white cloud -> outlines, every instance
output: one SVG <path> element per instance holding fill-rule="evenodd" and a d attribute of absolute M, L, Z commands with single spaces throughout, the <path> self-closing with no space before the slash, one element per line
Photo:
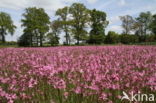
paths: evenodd
<path fill-rule="evenodd" d="M 126 3 L 126 1 L 124 0 L 120 0 L 119 3 L 119 5 L 124 6 Z"/>
<path fill-rule="evenodd" d="M 156 7 L 154 6 L 148 6 L 150 5 L 147 6 L 143 8 L 142 7 L 134 8 L 127 10 L 126 10 L 122 12 L 121 12 L 119 16 L 127 15 L 128 14 L 132 16 L 136 14 L 140 14 L 138 13 L 143 12 L 149 11 L 154 12 L 152 13 L 156 12 Z"/>
<path fill-rule="evenodd" d="M 108 7 L 109 6 L 116 1 L 113 0 L 110 0 L 106 2 L 102 4 L 101 4 L 97 7 L 100 11 L 101 10 Z"/>
<path fill-rule="evenodd" d="M 113 25 L 109 27 L 108 30 L 114 31 L 120 33 L 122 32 L 122 27 L 119 25 Z"/>
<path fill-rule="evenodd" d="M 23 29 L 21 27 L 21 23 L 19 22 L 14 22 L 15 26 L 16 24 L 17 29 L 15 31 L 14 35 L 12 37 L 10 34 L 6 35 L 6 40 L 9 41 L 13 41 L 17 40 L 20 36 L 21 35 L 23 34 Z"/>
<path fill-rule="evenodd" d="M 114 24 L 118 22 L 120 22 L 120 20 L 119 16 L 112 16 L 114 17 L 110 17 L 109 20 L 109 25 Z"/>
<path fill-rule="evenodd" d="M 17 10 L 18 9 L 24 8 L 27 4 L 26 0 L 1 0 L 0 3 L 1 1 L 0 6 L 0 8 L 4 8 L 15 9 Z"/>
<path fill-rule="evenodd" d="M 55 19 L 54 14 L 56 9 L 72 4 L 74 2 L 79 2 L 84 3 L 88 6 L 90 4 L 92 4 L 93 7 L 107 12 L 109 23 L 110 21 L 108 28 L 105 30 L 112 30 L 121 33 L 122 31 L 122 29 L 120 25 L 121 23 L 119 16 L 127 15 L 128 14 L 132 16 L 138 16 L 135 14 L 139 14 L 141 12 L 151 11 L 152 13 L 156 13 L 156 7 L 154 3 L 151 3 L 147 4 L 140 1 L 145 1 L 143 0 L 137 0 L 134 2 L 132 2 L 124 0 L 0 0 L 0 9 L 4 10 L 4 12 L 6 8 L 6 12 L 10 13 L 14 20 L 17 27 L 15 34 L 13 37 L 9 36 L 8 38 L 11 40 L 15 40 L 22 34 L 22 30 L 20 26 L 21 25 L 19 15 L 20 17 L 23 12 L 23 8 L 24 9 L 27 7 L 33 7 L 31 6 L 41 7 L 45 9 L 48 14 L 51 18 L 51 20 L 53 20 Z M 101 2 L 98 2 L 99 1 Z M 16 18 L 17 17 L 19 18 Z"/>
<path fill-rule="evenodd" d="M 32 6 L 41 7 L 46 9 L 47 10 L 55 10 L 64 6 L 68 4 L 77 1 L 75 0 L 1 0 L 0 7 L 1 8 L 2 8 L 17 9 L 15 10 L 20 9 L 21 9 Z"/>
<path fill-rule="evenodd" d="M 55 10 L 58 10 L 56 9 L 61 8 L 72 3 L 76 1 L 79 1 L 77 0 L 0 0 L 0 8 L 3 8 L 4 10 L 6 9 L 10 9 L 11 11 L 16 11 L 17 13 L 21 13 L 21 10 L 25 9 L 25 8 L 34 6 L 39 7 L 40 7 L 44 8 L 50 17 L 53 17 L 53 16 L 55 12 Z M 14 22 L 16 23 L 14 23 L 17 27 L 17 28 L 13 36 L 9 35 L 6 36 L 6 39 L 9 41 L 17 40 L 17 38 L 21 37 L 19 36 L 23 34 L 23 29 L 21 28 L 21 24 L 20 20 L 15 19 Z M 15 17 L 15 13 L 14 15 L 13 12 L 10 13 L 13 14 L 13 20 Z M 54 18 L 52 18 L 53 21 Z"/>
<path fill-rule="evenodd" d="M 88 2 L 88 3 L 92 4 L 97 2 L 99 0 L 87 0 Z"/>

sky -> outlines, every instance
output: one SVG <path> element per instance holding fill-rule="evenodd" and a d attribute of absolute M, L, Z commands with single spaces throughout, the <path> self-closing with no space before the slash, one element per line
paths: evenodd
<path fill-rule="evenodd" d="M 14 23 L 17 27 L 17 28 L 13 36 L 7 35 L 6 38 L 7 41 L 16 41 L 20 36 L 23 32 L 22 33 L 23 28 L 21 26 L 21 21 L 22 15 L 24 12 L 25 8 L 30 7 L 35 7 L 33 6 L 45 8 L 46 14 L 47 12 L 51 19 L 51 21 L 56 19 L 55 16 L 55 12 L 58 8 L 62 8 L 65 6 L 70 6 L 72 3 L 77 2 L 83 3 L 87 8 L 92 9 L 96 8 L 94 9 L 100 10 L 106 12 L 107 16 L 107 20 L 109 20 L 109 24 L 106 29 L 106 33 L 111 30 L 116 32 L 121 33 L 122 32 L 121 23 L 119 16 L 130 15 L 134 17 L 137 17 L 141 11 L 142 12 L 151 11 L 153 14 L 156 13 L 156 0 L 0 0 L 0 12 L 2 12 L 2 11 L 10 14 Z M 61 40 L 63 43 L 63 34 L 61 34 Z"/>

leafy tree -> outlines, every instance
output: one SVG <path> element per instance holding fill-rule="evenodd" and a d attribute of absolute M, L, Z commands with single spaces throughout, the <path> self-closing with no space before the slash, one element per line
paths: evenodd
<path fill-rule="evenodd" d="M 141 12 L 139 16 L 139 17 L 136 18 L 133 28 L 135 30 L 135 34 L 137 34 L 139 38 L 140 42 L 144 42 L 148 40 L 146 40 L 147 38 L 146 39 L 147 35 L 147 34 L 150 30 L 150 25 L 152 21 L 152 16 L 151 12 L 147 11 L 149 12 Z"/>
<path fill-rule="evenodd" d="M 68 20 L 69 12 L 69 7 L 63 7 L 65 8 L 58 9 L 56 12 L 56 16 L 59 16 L 59 20 L 62 26 L 61 26 L 64 32 L 65 32 L 66 44 L 69 45 L 71 40 L 69 39 L 71 38 L 69 33 L 70 29 L 70 21 Z"/>
<path fill-rule="evenodd" d="M 22 21 L 22 26 L 24 27 L 24 31 L 26 31 L 30 33 L 31 35 L 30 34 L 31 39 L 30 37 L 31 47 L 33 44 L 33 40 L 35 40 L 35 42 L 37 45 L 38 47 L 39 42 L 41 47 L 43 44 L 43 38 L 46 32 L 47 33 L 49 30 L 49 26 L 50 22 L 49 19 L 50 19 L 46 12 L 45 12 L 43 8 L 40 8 L 32 7 L 30 8 L 26 8 L 25 13 L 23 15 L 24 18 L 20 21 Z"/>
<path fill-rule="evenodd" d="M 134 35 L 126 34 L 124 34 L 120 36 L 120 39 L 121 43 L 125 44 L 136 43 L 138 42 L 138 36 Z"/>
<path fill-rule="evenodd" d="M 150 25 L 150 27 L 152 31 L 152 33 L 156 35 L 156 13 L 154 16 L 153 14 L 153 18 L 152 21 Z"/>
<path fill-rule="evenodd" d="M 59 36 L 55 34 L 51 32 L 47 34 L 48 39 L 50 44 L 52 45 L 50 46 L 54 46 L 59 44 L 59 39 L 61 38 L 57 37 Z"/>
<path fill-rule="evenodd" d="M 136 18 L 136 23 L 141 24 L 139 25 L 141 30 L 142 35 L 146 35 L 150 28 L 150 25 L 152 21 L 152 16 L 151 12 L 147 11 L 149 12 L 141 12 L 139 16 L 139 17 Z"/>
<path fill-rule="evenodd" d="M 59 20 L 56 20 L 52 22 L 50 26 L 51 30 L 50 34 L 49 32 L 47 36 L 47 37 L 50 42 L 50 43 L 53 47 L 53 45 L 58 45 L 59 43 L 59 39 L 60 39 L 58 34 L 61 32 L 61 26 L 62 26 Z"/>
<path fill-rule="evenodd" d="M 146 38 L 146 42 L 155 42 L 156 40 L 156 36 L 153 34 L 149 34 L 151 35 L 147 35 Z"/>
<path fill-rule="evenodd" d="M 100 44 L 104 42 L 105 33 L 105 29 L 108 24 L 108 21 L 106 21 L 106 13 L 101 11 L 99 11 L 95 9 L 94 9 L 90 11 L 90 15 L 91 25 L 92 30 L 91 28 L 89 40 L 88 42 L 92 44 Z"/>
<path fill-rule="evenodd" d="M 12 19 L 11 19 L 10 15 L 4 12 L 0 12 L 0 38 L 2 39 L 2 43 L 5 43 L 5 34 L 6 36 L 9 32 L 12 36 L 14 32 L 16 28 L 16 27 L 13 23 Z"/>
<path fill-rule="evenodd" d="M 87 38 L 87 31 L 85 29 L 87 25 L 89 18 L 89 14 L 87 9 L 83 4 L 79 3 L 73 3 L 71 6 L 69 11 L 72 19 L 71 21 L 72 31 L 74 35 L 74 37 L 77 41 L 78 46 L 80 42 L 81 41 L 86 40 Z"/>
<path fill-rule="evenodd" d="M 30 39 L 30 35 L 31 37 L 30 33 L 24 32 L 24 34 L 19 37 L 18 42 L 17 42 L 19 46 L 23 46 L 28 47 L 26 46 L 31 46 L 30 42 L 31 44 Z"/>
<path fill-rule="evenodd" d="M 129 15 L 124 15 L 126 16 L 120 16 L 120 20 L 122 21 L 123 33 L 124 34 L 129 34 L 131 31 L 133 27 L 134 22 L 133 17 Z"/>
<path fill-rule="evenodd" d="M 112 44 L 119 43 L 120 39 L 119 40 L 119 35 L 113 31 L 109 31 L 105 39 L 105 42 L 109 44 Z"/>

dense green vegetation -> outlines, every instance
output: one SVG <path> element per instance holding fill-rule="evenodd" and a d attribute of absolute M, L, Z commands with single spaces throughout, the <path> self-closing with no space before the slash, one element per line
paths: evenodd
<path fill-rule="evenodd" d="M 0 12 L 0 41 L 1 39 L 2 43 L 5 43 L 6 39 L 5 41 L 5 35 L 9 34 L 9 32 L 12 36 L 14 32 L 16 27 L 13 23 L 13 21 L 11 19 L 10 15 L 4 12 Z"/>
<path fill-rule="evenodd" d="M 141 12 L 138 17 L 135 18 L 129 15 L 121 16 L 120 15 L 120 19 L 122 22 L 123 33 L 119 34 L 114 31 L 109 31 L 108 34 L 105 34 L 105 28 L 108 26 L 109 22 L 106 18 L 107 18 L 107 14 L 103 11 L 100 11 L 95 9 L 91 10 L 87 8 L 84 4 L 80 3 L 73 3 L 71 6 L 57 9 L 55 14 L 56 18 L 52 20 L 54 21 L 50 21 L 50 18 L 43 8 L 30 7 L 25 9 L 25 11 L 22 16 L 22 21 L 21 19 L 23 30 L 23 34 L 18 38 L 17 42 L 19 46 L 53 46 L 60 45 L 59 41 L 61 33 L 62 34 L 64 35 L 64 45 L 89 45 L 112 44 L 151 44 L 149 43 L 155 44 L 156 40 L 156 14 L 151 14 L 151 12 Z M 16 28 L 16 27 L 11 19 L 10 15 L 4 12 L 0 12 L 0 37 L 1 45 L 7 45 L 7 43 L 5 43 L 5 36 L 8 34 L 13 34 Z"/>

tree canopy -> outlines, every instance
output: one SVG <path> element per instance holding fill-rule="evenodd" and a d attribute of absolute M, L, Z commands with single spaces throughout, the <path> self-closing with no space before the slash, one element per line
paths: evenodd
<path fill-rule="evenodd" d="M 23 15 L 23 19 L 20 21 L 22 21 L 22 25 L 24 28 L 24 32 L 28 32 L 30 35 L 30 41 L 32 43 L 30 43 L 32 47 L 35 43 L 38 47 L 39 43 L 41 47 L 43 43 L 43 39 L 45 35 L 45 32 L 46 34 L 49 30 L 50 19 L 48 15 L 44 10 L 45 9 L 41 8 L 32 7 L 30 8 L 26 8 L 25 13 Z M 26 33 L 25 33 L 23 34 L 28 34 Z"/>
<path fill-rule="evenodd" d="M 90 15 L 91 29 L 90 33 L 89 40 L 88 42 L 92 44 L 99 44 L 104 43 L 105 31 L 106 26 L 108 25 L 108 21 L 106 19 L 106 13 L 101 11 L 99 11 L 95 9 L 94 9 L 90 11 Z"/>
<path fill-rule="evenodd" d="M 152 21 L 150 25 L 150 27 L 152 31 L 152 34 L 153 32 L 156 36 L 156 14 L 154 15 L 153 16 Z"/>
<path fill-rule="evenodd" d="M 74 37 L 77 41 L 78 46 L 80 42 L 81 41 L 86 40 L 87 38 L 87 33 L 86 29 L 89 18 L 88 14 L 89 16 L 88 10 L 85 6 L 84 4 L 78 3 L 73 3 L 70 7 L 70 11 L 69 11 L 71 15 L 72 19 L 71 20 L 72 32 L 74 36 Z"/>
<path fill-rule="evenodd" d="M 57 45 L 62 42 L 62 44 L 66 45 L 70 45 L 77 44 L 75 45 L 92 44 L 104 44 L 102 43 L 113 44 L 119 43 L 128 44 L 134 43 L 151 42 L 155 42 L 156 40 L 156 14 L 153 14 L 149 11 L 145 12 L 141 12 L 138 16 L 139 17 L 134 17 L 130 15 L 126 15 L 120 16 L 119 17 L 122 23 L 121 26 L 123 30 L 122 33 L 116 33 L 115 31 L 111 30 L 110 31 L 106 30 L 107 25 L 108 27 L 109 21 L 107 20 L 107 16 L 106 12 L 99 10 L 94 9 L 92 10 L 87 8 L 84 4 L 80 3 L 74 3 L 69 6 L 66 6 L 62 8 L 57 9 L 54 16 L 50 22 L 50 18 L 43 8 L 32 7 L 26 8 L 22 16 L 21 20 L 23 29 L 23 33 L 18 39 L 18 44 L 21 46 L 42 46 L 45 44 L 54 46 Z M 15 32 L 16 26 L 14 25 L 10 15 L 4 12 L 0 12 L 0 39 L 4 44 L 5 40 L 5 36 L 8 34 L 12 34 L 11 35 Z"/>
<path fill-rule="evenodd" d="M 122 22 L 123 34 L 129 34 L 131 31 L 133 27 L 134 21 L 133 17 L 129 15 L 124 15 L 126 16 L 120 16 L 120 18 Z"/>
<path fill-rule="evenodd" d="M 69 7 L 63 7 L 65 8 L 61 8 L 57 10 L 55 15 L 60 17 L 58 19 L 61 24 L 61 28 L 65 33 L 66 42 L 65 42 L 68 46 L 70 43 L 70 39 L 71 39 L 69 31 L 70 31 L 70 25 L 71 23 L 68 17 L 69 15 Z"/>
<path fill-rule="evenodd" d="M 3 43 L 5 43 L 5 35 L 9 34 L 13 35 L 14 31 L 15 33 L 16 26 L 14 25 L 10 15 L 9 14 L 4 12 L 0 12 L 0 38 Z"/>

